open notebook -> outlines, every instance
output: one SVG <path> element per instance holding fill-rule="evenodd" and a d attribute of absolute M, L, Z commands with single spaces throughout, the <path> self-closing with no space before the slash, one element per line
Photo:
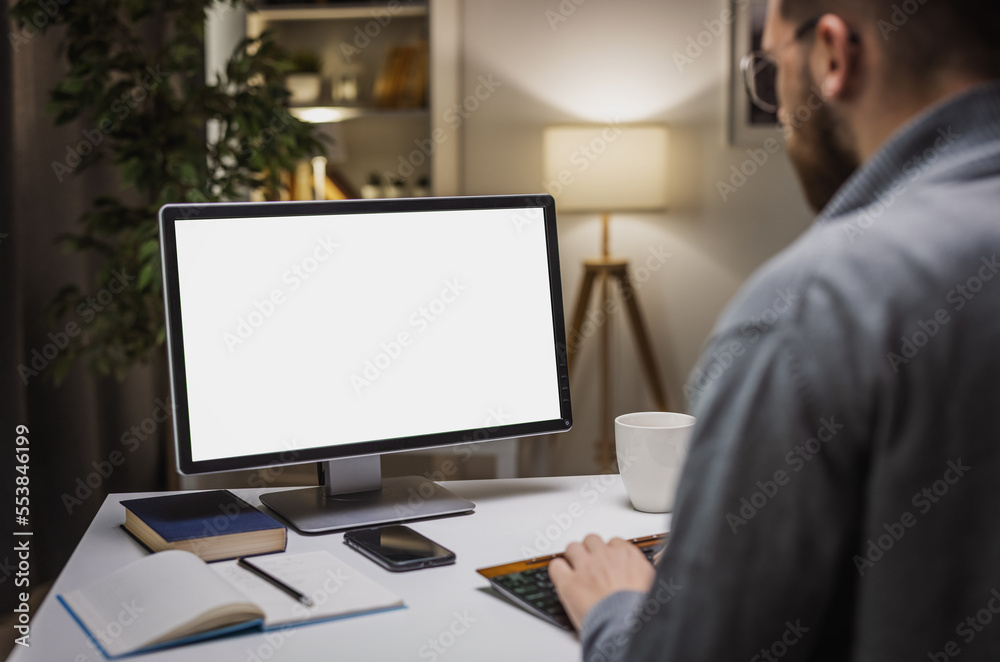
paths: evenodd
<path fill-rule="evenodd" d="M 257 628 L 264 630 L 403 607 L 402 599 L 326 551 L 255 557 L 254 564 L 311 598 L 313 605 L 308 607 L 232 561 L 208 565 L 190 552 L 174 550 L 153 554 L 123 567 L 87 586 L 57 597 L 108 658 L 188 643 L 241 629 Z"/>

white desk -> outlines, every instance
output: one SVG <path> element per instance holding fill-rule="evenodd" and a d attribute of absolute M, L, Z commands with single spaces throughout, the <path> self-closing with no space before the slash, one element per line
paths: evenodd
<path fill-rule="evenodd" d="M 475 514 L 411 523 L 412 527 L 456 552 L 456 565 L 395 574 L 384 570 L 344 545 L 342 534 L 302 536 L 289 529 L 287 552 L 326 549 L 404 598 L 407 609 L 299 627 L 282 632 L 241 634 L 126 659 L 222 662 L 264 662 L 268 660 L 357 662 L 413 660 L 451 661 L 578 660 L 580 653 L 577 636 L 548 624 L 496 596 L 474 569 L 557 551 L 590 532 L 630 538 L 669 530 L 669 516 L 634 512 L 617 475 L 443 482 L 451 491 L 476 503 Z M 148 494 L 118 494 L 109 496 L 31 622 L 30 649 L 16 646 L 10 661 L 85 662 L 104 659 L 56 599 L 56 594 L 69 592 L 147 553 L 118 526 L 125 520 L 120 500 Z M 257 507 L 260 490 L 233 490 Z"/>

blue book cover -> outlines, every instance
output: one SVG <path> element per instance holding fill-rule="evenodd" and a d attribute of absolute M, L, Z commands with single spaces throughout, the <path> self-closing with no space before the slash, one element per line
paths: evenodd
<path fill-rule="evenodd" d="M 182 493 L 121 501 L 127 512 L 124 528 L 154 551 L 180 546 L 201 555 L 206 561 L 272 551 L 281 551 L 285 549 L 286 529 L 281 523 L 257 509 L 227 490 L 215 490 L 206 492 Z M 204 544 L 195 550 L 183 544 L 198 541 L 210 542 L 216 537 L 276 530 L 282 532 L 270 538 L 271 544 L 261 551 L 240 550 L 223 556 L 207 556 L 200 551 L 208 548 Z M 261 542 L 259 537 L 254 537 L 257 544 Z"/>

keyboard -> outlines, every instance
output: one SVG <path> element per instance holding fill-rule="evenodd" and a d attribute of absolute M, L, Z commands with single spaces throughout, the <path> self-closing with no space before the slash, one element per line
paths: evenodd
<path fill-rule="evenodd" d="M 489 580 L 492 587 L 502 595 L 524 609 L 552 624 L 567 630 L 574 629 L 557 595 L 549 577 L 548 564 L 555 558 L 564 556 L 560 553 L 506 564 L 478 569 L 478 573 Z M 652 563 L 655 554 L 665 546 L 669 533 L 628 540 L 639 548 Z"/>

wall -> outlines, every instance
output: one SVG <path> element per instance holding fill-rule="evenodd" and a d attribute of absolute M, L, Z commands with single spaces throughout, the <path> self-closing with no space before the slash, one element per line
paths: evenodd
<path fill-rule="evenodd" d="M 542 191 L 542 130 L 556 123 L 665 122 L 671 130 L 669 174 L 672 202 L 668 213 L 613 216 L 612 252 L 632 259 L 633 269 L 659 251 L 669 255 L 638 291 L 673 409 L 686 409 L 682 387 L 719 312 L 749 274 L 803 231 L 811 219 L 784 153 L 773 156 L 725 201 L 716 186 L 748 158 L 746 147 L 729 147 L 726 138 L 730 48 L 729 27 L 720 19 L 730 0 L 707 2 L 690 0 L 464 0 L 463 17 L 462 94 L 467 103 L 462 115 L 462 191 L 467 194 L 524 193 Z M 565 474 L 596 472 L 592 450 L 598 427 L 596 338 L 584 344 L 572 382 L 575 429 L 559 438 L 555 448 L 556 461 L 549 471 Z M 614 414 L 651 408 L 624 315 L 612 319 Z M 595 216 L 562 214 L 559 219 L 563 288 L 569 316 L 582 272 L 581 260 L 599 251 L 599 219 Z M 703 43 L 690 62 L 677 62 L 675 54 L 684 55 L 692 39 Z"/>

